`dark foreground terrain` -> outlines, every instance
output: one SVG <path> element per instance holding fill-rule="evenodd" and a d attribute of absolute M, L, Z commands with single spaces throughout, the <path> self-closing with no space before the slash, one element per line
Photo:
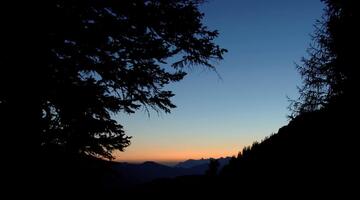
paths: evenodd
<path fill-rule="evenodd" d="M 240 195 L 252 195 L 271 194 L 277 196 L 289 194 L 296 196 L 316 195 L 321 196 L 341 195 L 345 196 L 354 194 L 358 187 L 358 146 L 356 137 L 357 133 L 357 118 L 350 115 L 348 106 L 337 107 L 329 107 L 316 112 L 303 114 L 290 121 L 288 125 L 280 128 L 278 132 L 262 141 L 244 149 L 238 156 L 231 159 L 229 163 L 216 175 L 189 175 L 184 167 L 175 173 L 168 167 L 149 162 L 142 164 L 144 172 L 136 175 L 150 181 L 144 181 L 134 187 L 129 178 L 129 170 L 121 179 L 116 169 L 125 168 L 124 164 L 117 164 L 114 168 L 114 163 L 100 160 L 76 159 L 71 160 L 67 157 L 62 159 L 60 155 L 54 159 L 45 159 L 42 172 L 42 190 L 65 194 L 69 193 L 110 195 L 111 196 L 119 194 L 134 196 L 163 197 L 170 195 L 184 196 L 193 195 L 205 196 Z M 157 166 L 152 170 L 159 170 L 167 176 L 147 178 L 159 172 L 145 170 L 145 166 Z"/>

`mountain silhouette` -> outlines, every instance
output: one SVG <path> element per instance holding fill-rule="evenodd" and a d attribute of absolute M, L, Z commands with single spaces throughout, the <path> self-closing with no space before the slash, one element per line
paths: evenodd
<path fill-rule="evenodd" d="M 204 158 L 197 160 L 191 159 L 185 160 L 187 161 L 180 162 L 174 166 L 177 166 L 175 167 L 189 168 L 200 165 L 207 164 L 208 164 L 210 159 L 205 159 Z"/>
<path fill-rule="evenodd" d="M 201 166 L 206 166 L 206 170 L 210 162 L 210 161 L 212 158 L 205 159 L 203 158 L 198 160 L 192 159 L 190 159 L 179 163 L 174 167 L 189 168 L 197 168 Z M 231 157 L 222 157 L 217 159 L 220 165 L 220 169 L 221 168 L 226 165 L 230 161 Z"/>
<path fill-rule="evenodd" d="M 121 186 L 121 188 L 130 188 L 140 184 L 142 184 L 158 179 L 164 179 L 173 178 L 181 176 L 198 175 L 203 175 L 208 168 L 208 165 L 211 159 L 207 159 L 193 160 L 191 159 L 180 163 L 174 166 L 169 166 L 161 164 L 151 161 L 147 161 L 143 163 L 139 164 L 130 163 L 122 162 L 109 162 L 113 173 L 109 173 L 104 179 L 104 183 L 108 189 L 114 190 Z M 229 162 L 230 156 L 225 158 L 220 158 L 219 163 L 223 166 Z"/>
<path fill-rule="evenodd" d="M 126 181 L 127 184 L 137 184 L 147 182 L 159 178 L 170 178 L 178 176 L 187 174 L 191 174 L 191 171 L 183 168 L 177 168 L 164 165 L 152 161 L 148 161 L 140 164 L 122 163 L 118 163 L 114 162 L 112 167 L 117 173 L 119 177 L 122 181 Z"/>

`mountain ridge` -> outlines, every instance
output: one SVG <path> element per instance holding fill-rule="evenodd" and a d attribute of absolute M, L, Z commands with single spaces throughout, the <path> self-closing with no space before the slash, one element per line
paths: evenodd
<path fill-rule="evenodd" d="M 211 158 L 206 159 L 198 159 L 200 160 L 191 159 L 180 162 L 174 166 L 170 166 L 153 161 L 147 161 L 140 163 L 118 162 L 111 162 L 111 166 L 112 172 L 105 180 L 110 180 L 120 186 L 125 187 L 130 187 L 136 185 L 143 184 L 158 179 L 162 179 L 173 178 L 182 176 L 197 175 L 203 175 L 208 168 L 209 163 Z M 230 160 L 230 157 L 223 158 L 219 158 L 219 164 L 220 162 L 219 170 Z"/>
<path fill-rule="evenodd" d="M 216 158 L 202 158 L 200 159 L 190 159 L 180 162 L 179 163 L 175 165 L 175 167 L 190 168 L 205 164 L 209 165 L 208 164 L 211 162 L 209 161 Z M 221 168 L 230 161 L 231 157 L 229 156 L 225 157 L 221 157 L 216 159 L 219 163 Z"/>

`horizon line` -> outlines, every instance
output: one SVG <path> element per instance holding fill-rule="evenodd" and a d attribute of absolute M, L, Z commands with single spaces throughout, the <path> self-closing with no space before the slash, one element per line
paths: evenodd
<path fill-rule="evenodd" d="M 138 164 L 146 162 L 154 162 L 162 164 L 165 163 L 178 163 L 190 160 L 199 160 L 214 159 L 218 159 L 230 157 L 234 157 L 235 155 L 230 156 L 230 155 L 228 156 L 224 156 L 216 157 L 207 157 L 197 158 L 179 159 L 123 159 L 125 160 L 118 159 L 112 160 L 115 162 L 129 163 Z"/>

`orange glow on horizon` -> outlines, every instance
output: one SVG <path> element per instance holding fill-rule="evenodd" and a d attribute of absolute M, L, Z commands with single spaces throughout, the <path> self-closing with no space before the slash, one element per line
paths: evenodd
<path fill-rule="evenodd" d="M 178 138 L 161 136 L 155 140 L 153 138 L 145 136 L 137 138 L 129 147 L 125 148 L 124 152 L 117 151 L 113 152 L 116 161 L 120 162 L 139 163 L 147 161 L 152 161 L 164 164 L 172 164 L 190 159 L 212 158 L 216 158 L 232 156 L 237 156 L 238 152 L 242 151 L 243 147 L 249 145 L 254 141 L 259 140 L 253 135 L 240 138 L 241 134 L 224 138 L 219 135 L 213 135 L 207 136 L 199 134 L 191 140 L 186 139 L 186 137 L 179 137 L 183 135 L 177 134 Z"/>
<path fill-rule="evenodd" d="M 230 151 L 230 150 L 219 149 L 214 151 L 214 149 L 208 150 L 179 150 L 173 150 L 165 149 L 167 150 L 157 149 L 153 149 L 141 152 L 137 151 L 131 151 L 131 150 L 123 152 L 115 152 L 114 155 L 116 157 L 115 161 L 124 162 L 131 162 L 138 163 L 148 161 L 162 162 L 165 163 L 178 162 L 190 159 L 213 158 L 217 158 L 231 156 L 236 156 L 239 151 L 239 149 L 234 150 Z"/>

